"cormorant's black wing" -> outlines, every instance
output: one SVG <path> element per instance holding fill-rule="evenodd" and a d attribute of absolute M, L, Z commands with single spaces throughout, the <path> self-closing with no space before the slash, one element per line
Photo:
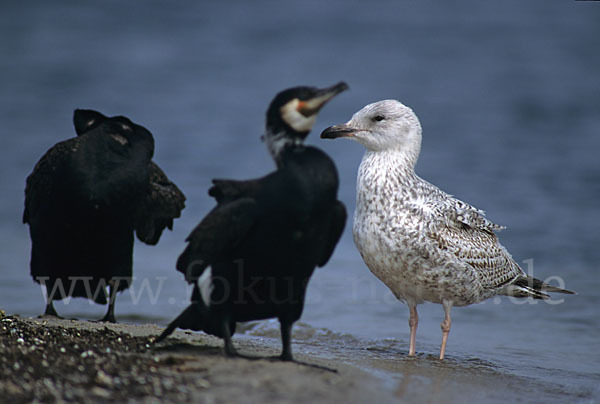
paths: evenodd
<path fill-rule="evenodd" d="M 208 191 L 209 195 L 216 199 L 219 204 L 229 202 L 244 197 L 254 197 L 259 191 L 262 184 L 263 179 L 249 180 L 234 180 L 212 179 L 213 185 Z"/>
<path fill-rule="evenodd" d="M 323 242 L 324 248 L 318 263 L 319 268 L 320 267 L 324 266 L 330 258 L 343 232 L 347 218 L 347 215 L 345 206 L 341 201 L 336 201 L 331 214 L 329 231 L 325 234 Z"/>
<path fill-rule="evenodd" d="M 173 219 L 178 218 L 185 206 L 185 197 L 181 190 L 175 185 L 155 163 L 151 161 L 148 167 L 149 171 L 149 182 L 148 191 L 137 210 L 135 220 L 135 229 L 138 239 L 147 244 L 153 245 L 157 244 L 165 228 L 172 230 Z M 82 109 L 75 109 L 73 117 L 73 123 L 78 137 L 93 130 L 110 118 L 94 110 Z"/>
<path fill-rule="evenodd" d="M 192 232 L 186 240 L 189 244 L 179 258 L 177 262 L 177 270 L 183 273 L 188 282 L 193 282 L 201 275 L 205 268 L 212 264 L 216 260 L 226 258 L 228 253 L 237 247 L 245 238 L 249 231 L 256 222 L 258 207 L 255 199 L 245 197 L 226 203 L 220 204 L 211 211 Z"/>
<path fill-rule="evenodd" d="M 55 190 L 55 179 L 60 176 L 60 172 L 68 157 L 77 150 L 79 143 L 79 138 L 73 138 L 58 143 L 49 149 L 38 162 L 30 175 L 26 178 L 25 199 L 25 206 L 23 216 L 23 223 L 30 223 L 32 216 L 35 216 L 41 205 L 50 199 L 52 194 Z"/>
<path fill-rule="evenodd" d="M 168 178 L 158 165 L 151 161 L 149 165 L 149 188 L 147 193 L 144 197 L 141 205 L 137 212 L 135 223 L 135 229 L 138 239 L 147 244 L 153 245 L 157 244 L 164 229 L 172 230 L 173 223 L 173 219 L 180 217 L 181 212 L 184 208 L 186 198 L 180 189 L 172 182 Z"/>

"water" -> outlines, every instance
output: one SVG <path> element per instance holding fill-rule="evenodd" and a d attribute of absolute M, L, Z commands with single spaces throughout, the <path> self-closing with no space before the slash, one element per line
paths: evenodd
<path fill-rule="evenodd" d="M 493 403 L 506 397 L 528 401 L 589 402 L 600 399 L 600 294 L 600 247 L 600 167 L 598 163 L 600 106 L 600 5 L 593 2 L 550 1 L 450 2 L 383 1 L 375 4 L 356 2 L 229 2 L 220 4 L 111 1 L 99 3 L 45 2 L 7 2 L 0 16 L 0 118 L 3 144 L 0 153 L 0 274 L 0 307 L 10 313 L 34 316 L 43 311 L 43 295 L 28 275 L 29 238 L 27 228 L 21 222 L 24 181 L 39 157 L 55 142 L 74 135 L 70 118 L 75 107 L 93 108 L 110 115 L 124 114 L 153 131 L 157 147 L 155 159 L 188 196 L 187 210 L 155 248 L 135 243 L 134 288 L 119 297 L 115 312 L 122 321 L 166 323 L 184 308 L 188 289 L 173 265 L 187 235 L 214 203 L 205 193 L 213 177 L 248 178 L 266 173 L 274 167 L 259 139 L 263 129 L 264 111 L 276 91 L 297 84 L 325 86 L 345 79 L 352 88 L 325 107 L 309 140 L 333 155 L 341 175 L 340 199 L 353 211 L 355 177 L 363 148 L 351 142 L 319 140 L 317 134 L 328 125 L 343 122 L 368 102 L 395 97 L 413 108 L 425 127 L 422 154 L 417 169 L 421 176 L 453 194 L 487 211 L 489 219 L 509 227 L 499 237 L 517 261 L 532 260 L 536 278 L 560 277 L 579 294 L 559 304 L 516 304 L 504 298 L 454 310 L 446 366 L 428 358 L 438 350 L 443 309 L 437 305 L 421 305 L 417 348 L 423 360 L 413 365 L 432 386 L 450 372 L 459 384 L 471 383 L 472 398 Z M 330 263 L 313 276 L 302 322 L 295 335 L 299 349 L 356 363 L 383 377 L 396 390 L 415 385 L 393 365 L 407 360 L 408 312 L 365 268 L 351 241 L 350 223 Z M 105 308 L 77 300 L 55 306 L 60 313 L 87 318 L 101 317 Z M 276 336 L 275 325 L 269 322 L 246 331 L 249 335 Z M 521 386 L 505 397 L 498 386 Z"/>

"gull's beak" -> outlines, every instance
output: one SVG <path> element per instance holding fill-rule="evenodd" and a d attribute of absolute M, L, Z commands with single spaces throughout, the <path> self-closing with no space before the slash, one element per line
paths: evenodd
<path fill-rule="evenodd" d="M 334 139 L 342 137 L 353 137 L 358 130 L 351 127 L 345 124 L 340 125 L 335 125 L 327 128 L 321 133 L 320 137 L 323 139 Z"/>
<path fill-rule="evenodd" d="M 312 116 L 317 114 L 318 112 L 327 102 L 338 94 L 348 89 L 348 85 L 344 82 L 340 82 L 335 85 L 327 88 L 317 90 L 315 96 L 309 100 L 303 101 L 298 102 L 297 109 L 303 116 L 308 117 Z"/>

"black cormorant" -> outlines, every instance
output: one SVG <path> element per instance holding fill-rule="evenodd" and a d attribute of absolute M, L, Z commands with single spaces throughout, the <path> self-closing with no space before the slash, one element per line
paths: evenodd
<path fill-rule="evenodd" d="M 247 181 L 215 180 L 209 192 L 219 203 L 192 232 L 187 239 L 188 245 L 177 261 L 177 270 L 184 273 L 187 281 L 194 284 L 192 303 L 155 341 L 160 342 L 177 327 L 201 331 L 224 338 L 226 355 L 236 355 L 231 339 L 237 322 L 274 318 L 280 322 L 283 351 L 280 359 L 292 361 L 291 340 L 291 327 L 301 317 L 307 284 L 316 266 L 324 266 L 329 259 L 343 231 L 347 216 L 345 206 L 337 200 L 338 176 L 334 163 L 323 151 L 303 144 L 315 121 L 318 112 L 326 102 L 348 87 L 342 82 L 329 88 L 297 87 L 280 92 L 271 103 L 267 111 L 265 141 L 277 167 L 275 171 L 261 178 Z"/>
<path fill-rule="evenodd" d="M 73 122 L 78 136 L 58 143 L 46 152 L 27 179 L 26 183 L 23 222 L 29 224 L 32 244 L 30 269 L 34 280 L 45 285 L 47 290 L 46 315 L 57 315 L 52 300 L 60 300 L 69 296 L 89 298 L 99 304 L 110 303 L 103 321 L 115 322 L 114 305 L 116 293 L 129 287 L 132 275 L 133 230 L 140 240 L 148 244 L 156 245 L 165 227 L 171 229 L 174 218 L 179 217 L 185 201 L 184 195 L 151 160 L 154 150 L 153 136 L 147 129 L 122 116 L 107 117 L 94 110 L 78 110 L 74 112 Z M 111 291 L 107 296 L 106 285 Z"/>

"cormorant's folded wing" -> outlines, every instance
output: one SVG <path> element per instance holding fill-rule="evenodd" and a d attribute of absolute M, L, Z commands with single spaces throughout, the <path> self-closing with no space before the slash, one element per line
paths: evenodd
<path fill-rule="evenodd" d="M 157 244 L 165 228 L 172 229 L 174 219 L 180 217 L 181 212 L 184 208 L 186 198 L 180 189 L 172 182 L 168 178 L 162 170 L 154 162 L 150 162 L 149 169 L 149 189 L 142 202 L 135 219 L 135 228 L 138 239 L 147 244 L 153 245 Z"/>
<path fill-rule="evenodd" d="M 209 195 L 216 199 L 219 204 L 229 202 L 244 197 L 254 197 L 257 193 L 264 180 L 265 179 L 249 180 L 232 180 L 212 179 L 213 185 L 208 191 Z"/>
<path fill-rule="evenodd" d="M 41 205 L 50 199 L 53 192 L 55 192 L 55 186 L 54 182 L 58 172 L 62 169 L 69 156 L 78 148 L 79 142 L 79 138 L 73 138 L 58 143 L 48 150 L 37 163 L 32 172 L 26 179 L 25 198 L 25 206 L 23 216 L 23 223 L 30 223 L 31 217 L 35 215 Z"/>
<path fill-rule="evenodd" d="M 324 248 L 318 263 L 319 268 L 320 267 L 324 266 L 330 258 L 343 232 L 347 218 L 347 214 L 345 206 L 342 202 L 336 200 L 330 219 L 330 224 L 329 231 L 323 235 L 323 244 Z"/>
<path fill-rule="evenodd" d="M 177 270 L 183 273 L 187 281 L 191 283 L 197 279 L 207 267 L 217 260 L 222 258 L 241 243 L 255 223 L 257 216 L 257 204 L 253 198 L 242 198 L 231 202 L 219 205 L 210 212 L 191 233 L 186 240 L 189 244 L 179 258 L 177 262 Z"/>

